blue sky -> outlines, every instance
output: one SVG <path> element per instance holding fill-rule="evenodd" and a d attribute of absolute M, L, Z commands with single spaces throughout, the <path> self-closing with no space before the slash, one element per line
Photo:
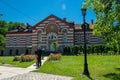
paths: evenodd
<path fill-rule="evenodd" d="M 0 13 L 4 15 L 0 18 L 2 20 L 17 22 L 30 23 L 28 24 L 34 25 L 42 20 L 48 16 L 52 14 L 56 15 L 57 16 L 62 19 L 65 17 L 66 19 L 67 17 L 67 21 L 73 21 L 78 24 L 81 23 L 83 23 L 83 18 L 81 13 L 81 9 L 80 11 L 83 2 L 85 1 L 83 0 L 0 0 Z M 91 10 L 87 10 L 86 18 L 86 22 L 90 23 L 92 18 L 95 22 L 96 19 L 96 16 L 94 12 Z"/>

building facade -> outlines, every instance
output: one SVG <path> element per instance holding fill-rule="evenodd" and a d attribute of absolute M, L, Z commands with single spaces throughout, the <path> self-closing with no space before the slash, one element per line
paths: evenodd
<path fill-rule="evenodd" d="M 62 51 L 65 46 L 71 46 L 78 45 L 82 45 L 84 41 L 83 38 L 83 30 L 81 25 L 79 24 L 75 24 L 72 22 L 67 22 L 66 19 L 67 18 L 61 19 L 54 15 L 51 15 L 49 16 L 32 27 L 31 28 L 28 24 L 26 29 L 23 29 L 23 28 L 19 26 L 16 30 L 10 31 L 6 34 L 6 46 L 5 55 L 12 55 L 29 54 L 34 53 L 35 50 L 40 46 L 46 50 L 47 51 L 54 51 L 53 44 L 54 41 L 56 41 L 59 46 L 58 49 L 58 51 Z M 102 43 L 102 38 L 92 34 L 92 29 L 93 21 L 86 30 L 87 44 L 98 44 Z"/>

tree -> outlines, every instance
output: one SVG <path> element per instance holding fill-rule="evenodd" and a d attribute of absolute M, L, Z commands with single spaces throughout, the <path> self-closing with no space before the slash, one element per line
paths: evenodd
<path fill-rule="evenodd" d="M 93 27 L 94 33 L 95 34 L 102 36 L 103 36 L 103 38 L 105 42 L 108 45 L 112 47 L 114 46 L 112 45 L 116 45 L 118 51 L 119 53 L 120 37 L 120 13 L 119 15 L 120 7 L 119 9 L 120 5 L 120 1 L 118 0 L 86 0 L 85 4 L 83 4 L 85 7 L 93 9 L 93 10 L 96 14 L 97 19 L 96 22 Z"/>
<path fill-rule="evenodd" d="M 0 20 L 0 50 L 4 50 L 6 41 L 5 36 L 7 31 L 8 31 L 16 29 L 16 27 L 21 26 L 25 26 L 24 23 L 16 22 L 9 22 L 9 23 L 3 20 Z"/>
<path fill-rule="evenodd" d="M 8 31 L 16 29 L 18 26 L 23 26 L 24 27 L 25 26 L 24 23 L 18 22 L 9 22 L 8 24 L 9 26 Z"/>
<path fill-rule="evenodd" d="M 57 47 L 58 49 L 58 44 L 56 40 L 54 40 L 53 45 L 53 47 L 56 53 Z"/>
<path fill-rule="evenodd" d="M 6 21 L 0 21 L 0 50 L 4 50 L 5 44 L 5 35 L 8 30 L 8 26 Z"/>

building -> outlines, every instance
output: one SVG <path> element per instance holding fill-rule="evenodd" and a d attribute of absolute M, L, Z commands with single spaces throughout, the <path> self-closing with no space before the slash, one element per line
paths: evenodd
<path fill-rule="evenodd" d="M 51 44 L 55 41 L 57 42 L 59 46 L 58 51 L 62 51 L 64 46 L 71 46 L 78 45 L 82 45 L 84 40 L 83 39 L 83 30 L 81 24 L 74 24 L 74 22 L 67 22 L 66 19 L 67 18 L 61 19 L 54 15 L 51 15 L 49 16 L 43 20 L 39 22 L 35 25 L 31 27 L 30 25 L 27 25 L 27 28 L 25 29 L 20 26 L 15 30 L 7 32 L 6 37 L 6 46 L 5 55 L 19 55 L 24 53 L 27 54 L 34 53 L 34 52 L 37 48 L 37 47 L 41 46 L 43 48 L 47 51 L 54 51 L 53 44 Z M 92 34 L 92 30 L 93 20 L 86 29 L 87 44 L 98 44 L 102 43 L 102 38 Z"/>

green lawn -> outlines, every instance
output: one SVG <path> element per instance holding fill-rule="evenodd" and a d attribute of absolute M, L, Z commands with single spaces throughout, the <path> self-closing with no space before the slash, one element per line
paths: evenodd
<path fill-rule="evenodd" d="M 116 55 L 118 56 L 88 56 L 88 64 L 90 75 L 93 80 L 120 80 L 120 56 Z M 38 70 L 34 71 L 37 72 L 42 72 L 46 73 L 60 75 L 71 76 L 75 79 L 73 80 L 88 80 L 90 79 L 85 76 L 81 76 L 81 75 L 83 71 L 83 67 L 84 63 L 83 64 L 84 58 L 83 56 L 63 56 L 61 60 L 59 61 L 46 61 L 44 65 Z"/>
<path fill-rule="evenodd" d="M 14 57 L 13 57 L 3 56 L 5 57 L 0 57 L 0 65 L 2 65 L 2 63 L 9 64 L 13 65 L 12 66 L 25 68 L 33 64 L 34 62 L 35 64 L 35 61 L 29 62 L 25 62 L 13 61 Z"/>

